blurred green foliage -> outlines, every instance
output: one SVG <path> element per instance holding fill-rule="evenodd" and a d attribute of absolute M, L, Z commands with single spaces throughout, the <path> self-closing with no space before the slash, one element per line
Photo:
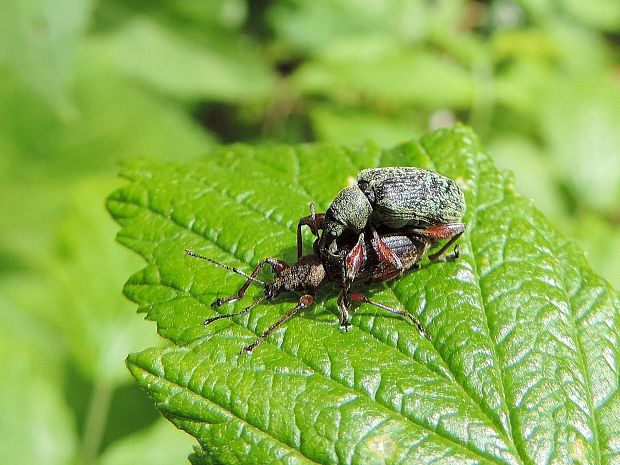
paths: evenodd
<path fill-rule="evenodd" d="M 384 146 L 416 137 L 429 129 L 462 121 L 473 126 L 499 165 L 516 171 L 516 189 L 532 198 L 566 235 L 577 239 L 588 253 L 593 266 L 617 288 L 620 281 L 620 3 L 616 0 L 502 0 L 498 1 L 348 0 L 211 0 L 109 0 L 3 1 L 0 17 L 0 337 L 0 358 L 6 381 L 1 387 L 2 416 L 0 454 L 9 463 L 169 463 L 187 450 L 187 442 L 167 425 L 159 425 L 149 402 L 141 400 L 122 363 L 125 354 L 155 340 L 155 331 L 134 315 L 134 308 L 119 295 L 127 275 L 141 265 L 138 259 L 109 240 L 117 230 L 103 208 L 104 195 L 121 182 L 115 179 L 119 159 L 136 156 L 183 159 L 199 156 L 216 144 L 242 140 L 255 143 L 319 141 L 350 142 L 371 139 Z"/>

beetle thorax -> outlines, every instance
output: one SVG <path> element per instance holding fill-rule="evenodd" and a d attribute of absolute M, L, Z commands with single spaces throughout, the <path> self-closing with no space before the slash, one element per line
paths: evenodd
<path fill-rule="evenodd" d="M 326 275 L 324 266 L 319 256 L 315 254 L 302 256 L 293 266 L 282 271 L 276 278 L 266 289 L 271 286 L 276 293 L 288 291 L 312 291 L 318 288 L 324 282 Z"/>

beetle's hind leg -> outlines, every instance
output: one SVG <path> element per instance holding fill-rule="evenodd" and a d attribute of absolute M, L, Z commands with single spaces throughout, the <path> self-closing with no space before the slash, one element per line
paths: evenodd
<path fill-rule="evenodd" d="M 355 302 L 366 303 L 377 307 L 390 312 L 396 314 L 400 315 L 406 318 L 417 327 L 418 331 L 426 338 L 431 342 L 432 338 L 430 334 L 417 318 L 415 318 L 412 314 L 405 310 L 393 308 L 377 302 L 371 300 L 365 295 L 359 292 L 351 292 L 349 294 L 351 301 Z"/>
<path fill-rule="evenodd" d="M 452 253 L 445 255 L 445 253 L 456 240 L 465 232 L 466 226 L 462 223 L 452 223 L 450 224 L 446 224 L 434 226 L 426 229 L 417 229 L 411 232 L 416 235 L 427 239 L 434 243 L 445 239 L 449 239 L 447 243 L 442 246 L 440 250 L 430 255 L 429 258 L 432 261 L 442 261 L 453 260 L 459 257 L 460 253 L 457 245 Z"/>

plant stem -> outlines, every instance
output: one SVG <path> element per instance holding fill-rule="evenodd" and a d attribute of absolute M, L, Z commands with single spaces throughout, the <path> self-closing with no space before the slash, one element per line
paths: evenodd
<path fill-rule="evenodd" d="M 91 465 L 94 461 L 99 451 L 106 425 L 112 396 L 113 388 L 111 383 L 105 380 L 98 379 L 93 388 L 83 433 L 82 444 L 76 462 L 77 465 Z"/>

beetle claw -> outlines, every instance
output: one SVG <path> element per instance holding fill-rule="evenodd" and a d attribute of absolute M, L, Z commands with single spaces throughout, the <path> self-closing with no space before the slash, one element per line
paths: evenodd
<path fill-rule="evenodd" d="M 340 330 L 346 332 L 348 332 L 350 327 L 351 327 L 351 323 L 347 320 L 343 320 L 340 324 Z"/>

